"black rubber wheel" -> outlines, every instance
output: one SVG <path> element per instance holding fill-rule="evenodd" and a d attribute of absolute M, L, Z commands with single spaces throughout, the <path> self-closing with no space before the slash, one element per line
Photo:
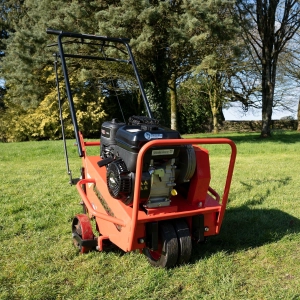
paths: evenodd
<path fill-rule="evenodd" d="M 143 251 L 147 258 L 150 264 L 156 267 L 169 268 L 173 267 L 177 263 L 178 255 L 178 241 L 177 236 L 175 230 L 173 226 L 170 222 L 163 222 L 159 224 L 159 235 L 160 235 L 158 248 L 157 252 L 145 247 Z"/>
<path fill-rule="evenodd" d="M 181 219 L 178 219 L 174 221 L 174 227 L 177 235 L 179 247 L 179 252 L 177 264 L 184 264 L 189 262 L 191 256 L 192 250 L 192 241 L 189 228 L 185 220 Z"/>

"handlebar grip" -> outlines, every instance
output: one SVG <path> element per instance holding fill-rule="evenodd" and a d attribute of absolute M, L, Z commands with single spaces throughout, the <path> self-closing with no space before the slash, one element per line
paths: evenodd
<path fill-rule="evenodd" d="M 49 28 L 47 28 L 46 31 L 47 34 L 51 34 L 58 35 L 62 33 L 62 31 L 57 30 Z"/>

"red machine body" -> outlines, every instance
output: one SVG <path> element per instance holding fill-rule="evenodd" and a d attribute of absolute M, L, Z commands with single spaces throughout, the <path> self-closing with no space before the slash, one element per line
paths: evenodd
<path fill-rule="evenodd" d="M 120 248 L 125 251 L 130 251 L 138 249 L 142 250 L 147 247 L 147 235 L 146 224 L 150 223 L 183 218 L 187 223 L 190 230 L 192 240 L 199 241 L 204 240 L 204 238 L 218 234 L 220 230 L 226 207 L 234 166 L 236 154 L 236 146 L 231 140 L 223 138 L 195 139 L 154 140 L 144 145 L 138 155 L 135 181 L 141 183 L 135 185 L 133 205 L 128 206 L 112 197 L 107 188 L 106 169 L 98 166 L 99 156 L 87 156 L 86 147 L 91 146 L 100 146 L 99 142 L 85 142 L 81 135 L 81 141 L 84 151 L 84 155 L 82 159 L 85 177 L 77 183 L 77 189 L 87 209 L 90 218 L 95 218 L 100 235 L 98 239 L 97 249 L 101 251 L 103 248 L 103 240 L 107 239 Z M 170 205 L 165 207 L 147 208 L 141 205 L 139 197 L 141 187 L 142 187 L 141 176 L 143 161 L 143 156 L 148 149 L 154 146 L 182 145 L 185 144 L 192 144 L 195 151 L 197 164 L 195 173 L 191 179 L 188 191 L 172 196 Z M 210 171 L 209 154 L 207 150 L 198 145 L 200 144 L 228 144 L 231 148 L 231 154 L 224 191 L 221 200 L 218 193 L 210 187 Z M 193 223 L 193 217 L 201 216 L 200 226 L 197 221 Z"/>

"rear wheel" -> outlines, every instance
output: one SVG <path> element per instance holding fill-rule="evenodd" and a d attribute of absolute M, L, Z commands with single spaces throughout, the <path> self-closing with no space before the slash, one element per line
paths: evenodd
<path fill-rule="evenodd" d="M 177 263 L 180 264 L 184 264 L 189 262 L 191 256 L 192 248 L 192 242 L 189 228 L 185 220 L 181 219 L 178 219 L 174 221 L 174 227 L 178 238 L 179 250 L 178 260 Z"/>
<path fill-rule="evenodd" d="M 150 264 L 156 267 L 168 268 L 172 267 L 177 263 L 178 255 L 178 241 L 177 236 L 175 230 L 173 226 L 170 222 L 162 222 L 159 226 L 159 232 L 160 238 L 159 236 L 158 250 L 152 250 L 149 248 L 144 248 L 143 252 L 147 257 Z"/>
<path fill-rule="evenodd" d="M 72 224 L 72 228 L 73 240 L 74 245 L 78 250 L 81 253 L 87 253 L 93 249 L 93 247 L 91 246 L 82 246 L 79 240 L 94 240 L 94 236 L 90 220 L 87 215 L 83 214 L 79 214 L 74 217 Z"/>

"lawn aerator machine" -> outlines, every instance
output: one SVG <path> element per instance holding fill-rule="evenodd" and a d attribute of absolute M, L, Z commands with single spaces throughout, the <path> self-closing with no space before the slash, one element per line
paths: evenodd
<path fill-rule="evenodd" d="M 154 118 L 135 63 L 128 39 L 67 32 L 47 29 L 47 33 L 57 35 L 58 39 L 57 43 L 48 46 L 58 46 L 58 52 L 54 54 L 55 60 L 55 70 L 62 132 L 67 170 L 71 184 L 75 184 L 82 200 L 84 212 L 76 215 L 72 223 L 72 238 L 80 253 L 85 253 L 94 249 L 102 252 L 108 244 L 114 245 L 126 252 L 139 249 L 140 253 L 144 253 L 151 265 L 159 267 L 170 267 L 186 263 L 190 260 L 193 243 L 203 242 L 207 237 L 219 234 L 226 207 L 233 173 L 236 154 L 236 146 L 231 140 L 224 138 L 183 139 L 177 131 L 161 126 L 158 120 Z M 136 79 L 136 85 L 145 107 L 143 116 L 131 116 L 127 122 L 115 118 L 102 124 L 100 141 L 86 141 L 78 127 L 76 112 L 67 67 L 67 62 L 74 65 L 84 60 L 99 61 L 99 65 L 112 62 L 130 66 Z M 79 155 L 82 159 L 81 177 L 73 180 L 69 165 L 61 102 L 58 65 L 62 71 Z M 216 191 L 210 187 L 210 171 L 209 152 L 199 144 L 227 144 L 232 147 L 222 199 Z M 89 156 L 86 149 L 90 146 L 99 147 L 99 155 Z M 114 81 L 120 87 L 126 87 L 127 83 L 120 84 L 114 76 Z M 93 48 L 92 55 L 87 52 L 88 46 Z M 92 221 L 96 229 L 93 233 Z M 67 54 L 65 49 L 74 52 Z M 117 52 L 122 54 L 114 56 Z"/>

